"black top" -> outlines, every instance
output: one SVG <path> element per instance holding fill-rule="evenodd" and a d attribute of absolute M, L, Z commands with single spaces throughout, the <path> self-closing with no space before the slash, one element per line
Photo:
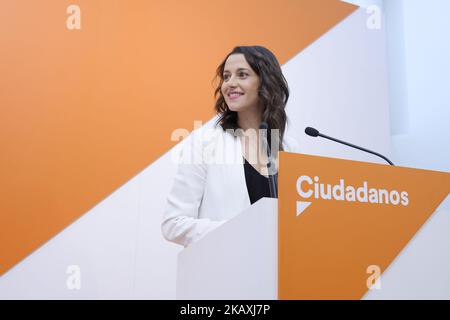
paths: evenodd
<path fill-rule="evenodd" d="M 255 203 L 257 201 L 263 197 L 270 197 L 269 179 L 263 175 L 262 175 L 244 158 L 245 161 L 244 166 L 245 176 L 247 188 L 251 204 Z"/>

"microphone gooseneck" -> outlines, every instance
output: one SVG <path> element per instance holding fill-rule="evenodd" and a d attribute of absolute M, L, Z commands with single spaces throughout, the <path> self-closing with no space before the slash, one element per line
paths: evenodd
<path fill-rule="evenodd" d="M 316 129 L 311 127 L 306 127 L 305 129 L 305 133 L 310 136 L 315 137 L 321 137 L 352 147 L 360 150 L 366 152 L 373 154 L 379 157 L 380 157 L 386 161 L 391 165 L 394 166 L 394 164 L 386 157 L 378 153 L 365 148 L 361 147 L 355 145 L 335 138 L 322 134 Z"/>

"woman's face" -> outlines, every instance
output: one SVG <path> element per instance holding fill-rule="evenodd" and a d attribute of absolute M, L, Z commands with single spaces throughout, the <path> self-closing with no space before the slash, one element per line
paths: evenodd
<path fill-rule="evenodd" d="M 227 59 L 224 67 L 223 80 L 221 91 L 224 97 L 226 103 L 230 110 L 238 112 L 243 111 L 247 111 L 252 109 L 257 110 L 259 102 L 258 91 L 260 83 L 260 80 L 258 76 L 251 68 L 245 58 L 244 54 L 232 54 Z"/>

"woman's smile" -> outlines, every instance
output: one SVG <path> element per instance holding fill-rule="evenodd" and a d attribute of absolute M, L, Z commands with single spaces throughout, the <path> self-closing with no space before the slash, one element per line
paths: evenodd
<path fill-rule="evenodd" d="M 228 93 L 228 95 L 229 99 L 233 101 L 237 99 L 243 95 L 243 93 L 237 92 L 232 92 Z"/>

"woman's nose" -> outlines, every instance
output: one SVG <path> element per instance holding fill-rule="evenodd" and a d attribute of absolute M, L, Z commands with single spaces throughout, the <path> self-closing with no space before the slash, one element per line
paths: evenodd
<path fill-rule="evenodd" d="M 236 87 L 236 78 L 234 76 L 230 76 L 230 77 L 227 82 L 227 86 L 230 87 Z"/>

